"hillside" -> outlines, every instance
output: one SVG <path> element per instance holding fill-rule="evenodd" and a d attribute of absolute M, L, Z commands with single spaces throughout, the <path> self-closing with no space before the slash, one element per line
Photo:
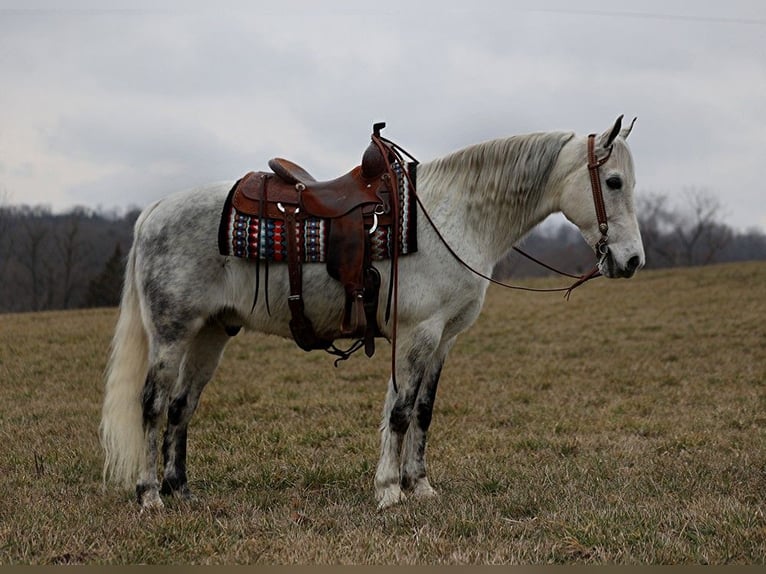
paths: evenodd
<path fill-rule="evenodd" d="M 492 287 L 478 323 L 459 339 L 444 368 L 430 434 L 428 455 L 432 482 L 441 495 L 436 501 L 412 501 L 378 514 L 371 486 L 378 454 L 378 429 L 390 354 L 385 342 L 371 361 L 360 355 L 335 369 L 327 354 L 301 352 L 292 342 L 253 334 L 235 336 L 189 430 L 189 484 L 199 497 L 189 504 L 171 500 L 162 514 L 140 514 L 131 492 L 101 488 L 101 455 L 97 436 L 103 370 L 116 313 L 114 309 L 0 315 L 0 530 L 0 563 L 377 563 L 764 563 L 766 554 L 766 380 L 766 262 L 642 272 L 632 281 L 598 279 L 576 290 L 568 303 L 562 295 L 512 292 Z M 528 280 L 526 284 L 553 286 L 560 280 Z"/>

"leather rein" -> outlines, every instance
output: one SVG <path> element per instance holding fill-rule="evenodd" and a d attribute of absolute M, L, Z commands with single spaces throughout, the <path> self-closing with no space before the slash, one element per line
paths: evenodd
<path fill-rule="evenodd" d="M 554 288 L 535 288 L 512 285 L 495 279 L 477 270 L 461 258 L 447 242 L 432 219 L 416 190 L 403 156 L 407 156 L 416 166 L 420 163 L 402 147 L 382 136 L 377 129 L 372 137 L 372 141 L 377 145 L 386 160 L 389 174 L 392 175 L 391 163 L 398 162 L 408 183 L 410 191 L 414 196 L 423 214 L 439 239 L 454 259 L 474 274 L 494 284 L 510 289 L 539 292 L 564 292 L 568 301 L 573 290 L 588 281 L 601 275 L 599 268 L 608 254 L 608 224 L 600 178 L 599 168 L 609 159 L 612 151 L 611 145 L 606 156 L 598 160 L 595 151 L 595 134 L 589 134 L 587 143 L 588 167 L 599 229 L 601 236 L 595 246 L 596 251 L 599 256 L 599 262 L 592 270 L 580 276 L 573 275 L 559 270 L 538 260 L 517 247 L 513 249 L 538 264 L 561 275 L 576 279 L 574 283 L 568 287 Z M 389 321 L 392 305 L 394 319 L 391 332 L 392 358 L 391 373 L 393 389 L 397 393 L 396 372 L 396 346 L 398 311 L 398 242 L 395 238 L 394 249 L 385 321 Z M 346 358 L 354 351 L 350 349 L 340 360 Z"/>
<path fill-rule="evenodd" d="M 568 300 L 573 290 L 588 281 L 602 275 L 599 268 L 608 255 L 608 223 L 600 177 L 600 167 L 610 158 L 612 151 L 612 145 L 608 149 L 608 153 L 602 158 L 597 158 L 595 151 L 595 134 L 589 134 L 587 142 L 587 165 L 589 173 L 594 204 L 597 217 L 599 231 L 601 235 L 594 247 L 599 258 L 598 264 L 589 271 L 579 276 L 561 271 L 535 258 L 516 246 L 512 247 L 515 251 L 539 265 L 556 273 L 576 280 L 570 287 L 550 288 L 536 288 L 513 285 L 495 279 L 477 270 L 461 258 L 453 249 L 442 235 L 429 214 L 411 182 L 410 187 L 417 202 L 430 225 L 442 243 L 455 260 L 476 275 L 492 283 L 508 289 L 538 292 L 565 292 L 565 296 Z M 378 143 L 396 156 L 397 160 L 404 166 L 403 160 L 399 152 L 403 153 L 417 164 L 419 163 L 411 154 L 390 140 L 380 137 L 385 144 Z M 410 179 L 409 173 L 405 171 L 405 176 Z"/>

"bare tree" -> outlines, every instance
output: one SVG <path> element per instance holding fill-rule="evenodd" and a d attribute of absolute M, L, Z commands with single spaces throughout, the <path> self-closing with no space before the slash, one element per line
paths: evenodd
<path fill-rule="evenodd" d="M 5 283 L 6 279 L 6 270 L 7 270 L 13 243 L 12 235 L 10 235 L 11 217 L 11 209 L 9 205 L 9 192 L 4 188 L 0 188 L 0 283 Z"/>
<path fill-rule="evenodd" d="M 27 292 L 31 298 L 31 310 L 42 310 L 49 301 L 50 297 L 47 291 L 50 286 L 48 282 L 51 274 L 46 239 L 50 230 L 49 225 L 44 216 L 50 216 L 50 211 L 42 206 L 27 210 L 21 226 L 25 232 L 25 236 L 20 242 L 21 256 L 17 258 L 21 266 L 28 272 L 29 280 Z"/>
<path fill-rule="evenodd" d="M 696 188 L 688 188 L 682 194 L 682 198 L 673 205 L 667 195 L 654 193 L 639 197 L 637 201 L 638 218 L 649 265 L 658 266 L 693 265 L 708 264 L 714 262 L 722 255 L 734 236 L 732 230 L 722 222 L 724 209 L 719 200 L 707 190 Z"/>
<path fill-rule="evenodd" d="M 730 228 L 722 223 L 723 207 L 719 200 L 708 191 L 695 188 L 690 188 L 684 192 L 685 202 L 675 233 L 682 251 L 683 263 L 687 265 L 706 264 L 713 262 L 718 254 L 725 248 L 732 239 L 733 234 Z"/>
<path fill-rule="evenodd" d="M 84 211 L 76 209 L 67 214 L 63 223 L 63 229 L 57 233 L 56 247 L 59 256 L 60 278 L 57 282 L 59 286 L 61 306 L 65 309 L 73 307 L 74 301 L 74 294 L 83 282 L 82 271 L 85 245 L 85 241 L 82 237 L 81 219 L 86 216 Z"/>
<path fill-rule="evenodd" d="M 637 197 L 637 206 L 638 220 L 648 264 L 658 266 L 662 264 L 671 265 L 677 264 L 678 254 L 673 241 L 668 241 L 668 235 L 672 234 L 677 225 L 677 217 L 670 207 L 667 194 L 651 193 Z"/>

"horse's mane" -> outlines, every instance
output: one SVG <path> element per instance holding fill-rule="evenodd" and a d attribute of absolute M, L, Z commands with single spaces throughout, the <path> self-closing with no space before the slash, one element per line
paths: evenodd
<path fill-rule="evenodd" d="M 463 190 L 472 203 L 478 201 L 491 204 L 510 203 L 517 205 L 536 205 L 546 186 L 547 180 L 563 146 L 575 136 L 572 132 L 547 132 L 522 135 L 492 140 L 470 146 L 423 165 L 423 171 L 428 173 L 431 188 L 437 193 L 451 187 Z"/>

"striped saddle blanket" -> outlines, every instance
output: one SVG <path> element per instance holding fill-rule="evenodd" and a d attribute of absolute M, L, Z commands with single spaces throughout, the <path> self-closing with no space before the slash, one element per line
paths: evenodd
<path fill-rule="evenodd" d="M 238 210 L 231 200 L 237 184 L 232 189 L 223 211 L 219 229 L 219 250 L 221 254 L 254 260 L 258 259 L 279 262 L 287 262 L 288 252 L 287 239 L 289 231 L 284 219 L 270 218 Z M 327 262 L 328 234 L 331 219 L 308 217 L 297 222 L 295 227 L 303 263 L 323 263 Z M 399 235 L 399 255 L 407 255 L 417 251 L 416 217 L 417 213 L 415 195 L 410 192 L 408 180 L 398 163 L 394 169 L 397 176 L 397 187 L 399 198 L 401 229 Z M 391 259 L 393 252 L 395 231 L 391 223 L 378 225 L 370 234 L 370 256 L 373 261 Z M 413 165 L 408 164 L 410 179 L 414 180 L 416 171 Z M 374 223 L 370 220 L 370 230 Z"/>

